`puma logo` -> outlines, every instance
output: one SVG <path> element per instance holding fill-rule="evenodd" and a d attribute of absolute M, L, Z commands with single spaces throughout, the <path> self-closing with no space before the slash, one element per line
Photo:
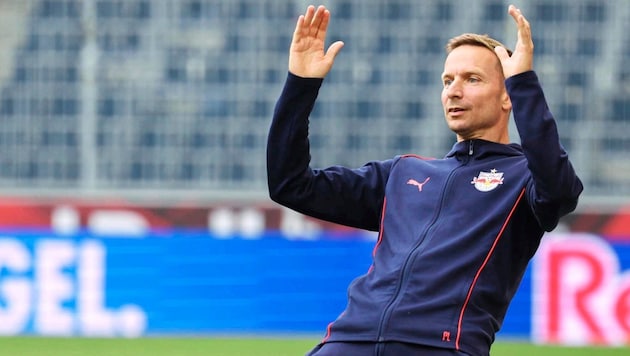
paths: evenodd
<path fill-rule="evenodd" d="M 414 179 L 409 179 L 407 182 L 408 185 L 412 185 L 417 186 L 419 191 L 422 192 L 423 188 L 423 187 L 430 179 L 430 177 L 428 177 L 421 183 L 419 182 Z"/>

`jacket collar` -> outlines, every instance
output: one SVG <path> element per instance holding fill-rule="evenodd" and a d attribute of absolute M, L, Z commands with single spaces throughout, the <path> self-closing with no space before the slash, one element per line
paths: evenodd
<path fill-rule="evenodd" d="M 515 156 L 522 155 L 523 151 L 520 145 L 515 143 L 504 144 L 478 139 L 468 140 L 455 143 L 450 151 L 446 156 L 446 158 L 454 157 L 459 158 L 467 157 L 468 156 L 477 159 L 481 159 L 487 156 L 494 156 L 498 155 L 503 156 Z"/>

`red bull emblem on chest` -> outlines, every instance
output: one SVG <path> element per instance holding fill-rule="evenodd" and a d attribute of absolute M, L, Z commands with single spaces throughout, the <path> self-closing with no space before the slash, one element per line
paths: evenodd
<path fill-rule="evenodd" d="M 489 172 L 480 172 L 478 176 L 474 178 L 471 182 L 477 190 L 484 192 L 490 191 L 494 189 L 503 183 L 503 173 L 499 172 L 495 169 L 493 169 Z"/>

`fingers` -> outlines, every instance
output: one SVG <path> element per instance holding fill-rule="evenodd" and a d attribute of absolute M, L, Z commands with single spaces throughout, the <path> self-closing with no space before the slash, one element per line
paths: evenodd
<path fill-rule="evenodd" d="M 300 15 L 297 21 L 293 36 L 293 41 L 297 41 L 299 38 L 301 33 L 304 26 L 304 15 Z"/>
<path fill-rule="evenodd" d="M 530 46 L 533 44 L 532 41 L 530 24 L 522 13 L 520 9 L 513 5 L 509 5 L 508 12 L 513 18 L 516 23 L 518 32 L 518 41 L 523 44 Z"/>
<path fill-rule="evenodd" d="M 318 9 L 318 13 L 319 13 L 321 8 L 321 16 L 319 16 L 320 20 L 317 25 L 317 36 L 320 40 L 325 41 L 328 25 L 330 21 L 330 12 L 322 6 Z"/>
<path fill-rule="evenodd" d="M 508 56 L 507 49 L 499 47 L 495 48 L 495 52 L 500 59 L 503 69 L 504 75 L 506 78 L 527 71 L 532 70 L 533 66 L 533 49 L 534 47 L 531 34 L 530 24 L 518 8 L 511 4 L 508 8 L 508 13 L 515 21 L 517 28 L 517 39 L 515 48 L 511 56 Z"/>
<path fill-rule="evenodd" d="M 316 10 L 313 4 L 307 7 L 306 12 L 298 18 L 294 35 L 310 36 L 319 38 L 324 37 L 330 18 L 330 12 L 323 6 L 319 6 Z"/>
<path fill-rule="evenodd" d="M 313 5 L 309 5 L 304 15 L 304 23 L 308 26 L 312 23 L 315 12 L 315 8 Z"/>
<path fill-rule="evenodd" d="M 314 16 L 315 10 L 313 5 L 307 7 L 305 14 L 299 16 L 297 21 L 296 26 L 294 33 L 294 40 L 304 36 L 307 36 L 309 32 L 309 28 Z"/>
<path fill-rule="evenodd" d="M 305 25 L 308 29 L 308 35 L 311 37 L 316 38 L 323 41 L 325 40 L 327 27 L 330 19 L 330 12 L 321 4 L 316 10 L 313 6 L 309 6 L 306 13 L 305 18 Z"/>

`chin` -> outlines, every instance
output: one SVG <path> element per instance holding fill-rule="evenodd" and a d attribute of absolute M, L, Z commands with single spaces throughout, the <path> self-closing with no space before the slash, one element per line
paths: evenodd
<path fill-rule="evenodd" d="M 464 141 L 473 138 L 473 134 L 472 136 L 469 131 L 463 130 L 459 130 L 451 129 L 452 132 L 455 133 L 458 139 L 458 141 Z"/>
<path fill-rule="evenodd" d="M 448 125 L 449 129 L 458 135 L 464 137 L 462 136 L 466 136 L 466 132 L 468 132 L 467 128 L 462 126 L 463 125 L 458 125 L 454 123 L 449 123 Z"/>

